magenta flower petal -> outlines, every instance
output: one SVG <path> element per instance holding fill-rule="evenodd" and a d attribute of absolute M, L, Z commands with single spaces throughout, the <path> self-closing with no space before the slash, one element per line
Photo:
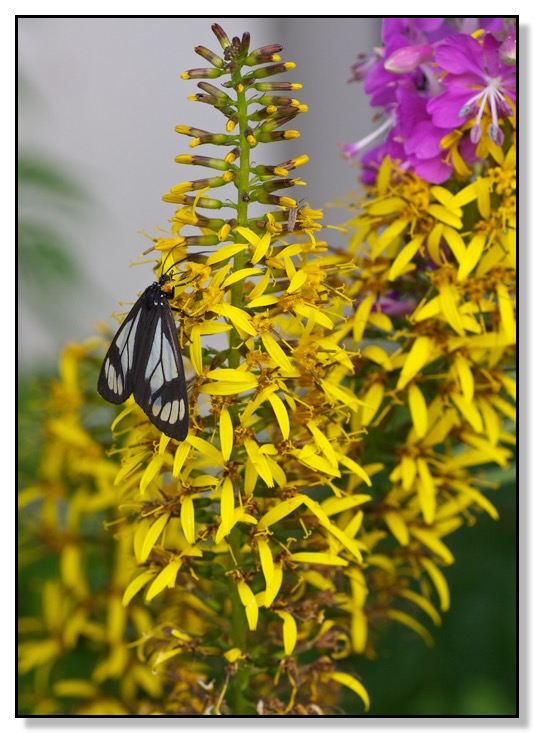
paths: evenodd
<path fill-rule="evenodd" d="M 459 34 L 450 37 L 436 49 L 435 59 L 437 64 L 444 70 L 453 74 L 463 74 L 467 71 L 471 71 L 478 76 L 485 73 L 482 57 L 482 49 L 479 43 L 469 35 L 463 34 Z"/>
<path fill-rule="evenodd" d="M 407 153 L 414 155 L 420 160 L 432 158 L 444 154 L 440 146 L 440 142 L 443 136 L 443 130 L 437 129 L 431 120 L 420 122 L 415 126 L 412 135 L 410 139 L 406 141 L 404 146 Z"/>

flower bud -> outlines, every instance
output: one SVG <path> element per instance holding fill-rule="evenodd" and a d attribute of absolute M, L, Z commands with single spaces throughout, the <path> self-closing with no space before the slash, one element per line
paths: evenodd
<path fill-rule="evenodd" d="M 185 71 L 181 74 L 181 78 L 185 80 L 204 78 L 218 78 L 226 72 L 222 69 L 212 68 L 198 68 Z"/>
<path fill-rule="evenodd" d="M 182 193 L 173 193 L 171 192 L 162 196 L 162 200 L 168 203 L 178 204 L 186 206 L 198 206 L 204 208 L 216 210 L 223 208 L 224 204 L 219 200 L 208 197 L 195 197 Z"/>
<path fill-rule="evenodd" d="M 207 48 L 202 46 L 198 46 L 194 49 L 197 54 L 201 56 L 206 60 L 211 63 L 218 68 L 221 69 L 224 67 L 224 60 L 215 54 Z"/>
<path fill-rule="evenodd" d="M 407 46 L 394 51 L 384 63 L 384 68 L 391 73 L 399 74 L 403 74 L 412 72 L 419 67 L 420 64 L 432 58 L 433 54 L 433 46 L 426 44 L 412 46 Z"/>
<path fill-rule="evenodd" d="M 516 30 L 514 26 L 505 40 L 502 44 L 499 50 L 499 55 L 502 61 L 507 65 L 511 66 L 516 64 Z"/>
<path fill-rule="evenodd" d="M 284 131 L 280 130 L 269 131 L 259 129 L 255 134 L 258 142 L 266 143 L 292 139 L 297 139 L 301 134 L 296 130 L 288 130 Z"/>
<path fill-rule="evenodd" d="M 233 99 L 219 88 L 213 85 L 208 82 L 199 82 L 197 86 L 203 91 L 212 96 L 216 98 L 219 104 L 230 105 L 234 103 Z"/>
<path fill-rule="evenodd" d="M 279 63 L 268 66 L 263 67 L 256 69 L 249 75 L 246 77 L 252 77 L 256 79 L 262 79 L 274 75 L 288 71 L 294 69 L 297 65 L 293 62 L 286 62 L 284 63 Z"/>
<path fill-rule="evenodd" d="M 264 63 L 268 63 L 274 61 L 279 61 L 280 59 L 277 55 L 283 48 L 283 46 L 279 44 L 274 44 L 254 50 L 245 60 L 244 64 L 248 66 L 252 66 Z"/>
<path fill-rule="evenodd" d="M 284 96 L 278 96 L 264 95 L 256 100 L 260 104 L 266 106 L 285 107 L 289 106 L 296 107 L 300 107 L 300 102 L 292 97 Z"/>
<path fill-rule="evenodd" d="M 283 91 L 288 92 L 302 89 L 302 85 L 298 83 L 280 82 L 257 82 L 250 86 L 258 91 Z"/>
<path fill-rule="evenodd" d="M 211 27 L 213 32 L 217 38 L 222 48 L 225 50 L 231 45 L 231 43 L 227 35 L 220 25 L 214 22 Z"/>
<path fill-rule="evenodd" d="M 182 154 L 175 157 L 175 162 L 181 164 L 196 165 L 203 166 L 217 170 L 226 171 L 230 170 L 230 165 L 227 161 L 205 156 Z"/>

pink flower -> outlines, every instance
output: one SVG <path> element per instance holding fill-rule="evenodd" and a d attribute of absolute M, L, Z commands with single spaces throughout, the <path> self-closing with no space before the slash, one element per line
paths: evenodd
<path fill-rule="evenodd" d="M 487 33 L 481 43 L 467 34 L 458 34 L 447 39 L 437 48 L 435 56 L 436 63 L 447 73 L 442 82 L 446 89 L 443 93 L 428 102 L 427 107 L 433 122 L 439 128 L 453 129 L 461 126 L 465 117 L 476 115 L 476 121 L 471 131 L 472 142 L 477 142 L 481 135 L 480 122 L 485 111 L 489 111 L 492 120 L 489 130 L 490 137 L 498 144 L 502 144 L 502 132 L 499 126 L 499 117 L 509 117 L 512 111 L 509 101 L 516 102 L 516 67 L 504 64 L 499 55 L 499 44 L 494 35 Z"/>

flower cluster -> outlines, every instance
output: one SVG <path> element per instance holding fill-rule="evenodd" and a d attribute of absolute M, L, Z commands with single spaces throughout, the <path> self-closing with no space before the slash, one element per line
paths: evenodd
<path fill-rule="evenodd" d="M 373 656 L 384 622 L 402 624 L 432 643 L 421 616 L 438 625 L 450 602 L 443 568 L 454 560 L 444 538 L 483 511 L 496 518 L 483 471 L 490 463 L 505 467 L 513 457 L 513 380 L 514 311 L 515 151 L 512 118 L 498 119 L 502 137 L 488 133 L 477 145 L 478 173 L 434 185 L 391 149 L 383 150 L 357 217 L 350 224 L 350 243 L 346 252 L 328 248 L 321 213 L 279 193 L 305 182 L 289 175 L 306 162 L 305 156 L 270 165 L 254 163 L 252 150 L 261 143 L 291 140 L 298 132 L 278 129 L 307 109 L 291 95 L 299 85 L 269 79 L 294 67 L 279 58 L 280 45 L 250 51 L 248 34 L 231 40 L 214 24 L 222 55 L 198 46 L 195 51 L 211 66 L 186 72 L 183 78 L 200 80 L 194 100 L 211 105 L 225 117 L 225 132 L 216 133 L 182 125 L 176 131 L 192 138 L 192 149 L 206 143 L 227 149 L 223 155 L 178 155 L 177 163 L 210 168 L 216 175 L 179 184 L 163 198 L 176 206 L 169 233 L 155 239 L 150 250 L 162 254 L 158 269 L 177 273 L 172 304 L 182 313 L 179 330 L 188 372 L 190 430 L 183 443 L 161 434 L 131 398 L 113 414 L 113 442 L 103 449 L 112 408 L 97 402 L 94 385 L 103 340 L 66 349 L 50 405 L 40 476 L 21 495 L 29 565 L 39 551 L 57 562 L 57 572 L 45 583 L 42 608 L 22 620 L 21 671 L 34 679 L 25 704 L 35 713 L 165 715 L 321 715 L 339 708 L 342 690 L 354 692 L 360 709 L 369 709 L 369 694 L 355 672 L 358 653 Z M 393 50 L 416 29 L 430 44 L 451 40 L 439 20 L 410 19 L 386 34 Z M 494 42 L 489 31 L 480 39 L 468 36 L 489 57 Z M 72 677 L 72 660 L 81 648 L 85 674 Z M 269 207 L 252 217 L 250 204 Z M 442 96 L 457 89 L 452 77 Z M 408 87 L 423 74 L 413 69 Z M 224 187 L 226 196 L 216 197 L 212 189 Z M 451 60 L 448 73 L 462 76 Z M 400 83 L 393 95 L 399 108 Z"/>
<path fill-rule="evenodd" d="M 369 184 L 375 180 L 377 167 L 386 156 L 396 159 L 404 170 L 413 171 L 423 179 L 433 183 L 443 183 L 454 173 L 464 177 L 469 175 L 470 166 L 487 158 L 487 141 L 502 146 L 504 138 L 502 127 L 505 120 L 513 115 L 516 96 L 515 25 L 508 26 L 503 18 L 463 18 L 453 22 L 444 18 L 413 18 L 386 18 L 383 27 L 383 47 L 376 50 L 374 56 L 363 56 L 353 68 L 354 81 L 364 79 L 365 89 L 371 98 L 371 105 L 383 109 L 384 121 L 374 134 L 359 142 L 344 146 L 344 153 L 351 159 L 380 134 L 387 131 L 386 140 L 361 157 L 366 170 L 363 180 Z"/>

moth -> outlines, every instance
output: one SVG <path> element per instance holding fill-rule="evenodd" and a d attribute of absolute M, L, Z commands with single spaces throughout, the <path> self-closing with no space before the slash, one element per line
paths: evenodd
<path fill-rule="evenodd" d="M 134 305 L 117 332 L 104 359 L 98 381 L 98 393 L 105 399 L 114 404 L 120 404 L 133 394 L 135 400 L 155 426 L 166 435 L 182 442 L 188 434 L 189 416 L 187 389 L 180 346 L 178 340 L 176 325 L 169 302 L 174 293 L 174 287 L 170 285 L 172 278 L 167 274 L 163 274 L 158 281 L 147 287 Z"/>

